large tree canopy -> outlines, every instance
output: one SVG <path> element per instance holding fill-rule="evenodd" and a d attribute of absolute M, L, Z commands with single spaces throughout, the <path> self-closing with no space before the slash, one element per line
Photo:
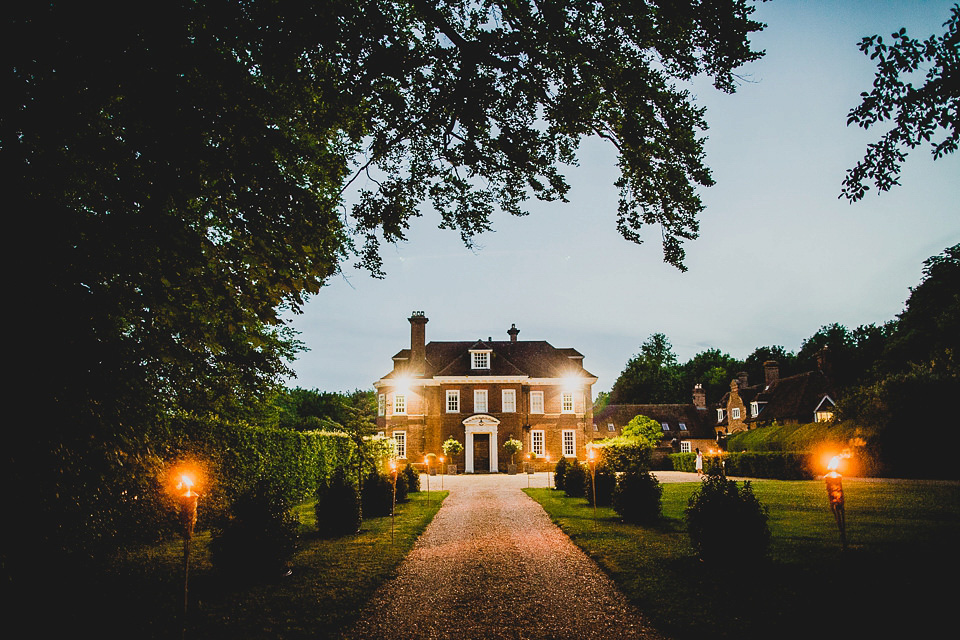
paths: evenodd
<path fill-rule="evenodd" d="M 563 200 L 568 191 L 560 165 L 573 162 L 582 136 L 601 136 L 619 152 L 621 201 L 615 220 L 623 236 L 639 243 L 643 226 L 660 226 L 665 261 L 683 269 L 683 241 L 697 236 L 698 186 L 712 183 L 703 153 L 704 112 L 681 85 L 699 74 L 709 75 L 721 91 L 733 91 L 736 67 L 761 55 L 751 49 L 747 36 L 763 26 L 751 19 L 751 2 L 626 2 L 419 0 L 340 0 L 284 3 L 238 0 L 167 3 L 158 12 L 123 11 L 69 2 L 18 3 L 4 14 L 8 51 L 0 138 L 16 216 L 31 226 L 25 237 L 44 264 L 39 314 L 56 313 L 60 327 L 47 346 L 66 358 L 50 375 L 56 406 L 81 407 L 95 422 L 124 421 L 132 409 L 167 404 L 202 407 L 278 380 L 297 345 L 278 328 L 283 308 L 297 309 L 352 255 L 375 273 L 380 273 L 379 242 L 402 240 L 409 219 L 427 202 L 439 213 L 442 226 L 458 230 L 466 241 L 488 227 L 495 208 L 521 215 L 526 199 Z M 361 173 L 366 182 L 349 214 L 343 206 L 345 191 Z"/>
<path fill-rule="evenodd" d="M 910 38 L 904 28 L 892 34 L 887 44 L 880 35 L 862 38 L 859 49 L 878 64 L 872 90 L 861 93 L 862 103 L 850 111 L 847 122 L 867 129 L 889 119 L 893 125 L 877 142 L 869 144 L 864 158 L 848 171 L 842 186 L 841 196 L 852 202 L 860 200 L 869 189 L 868 182 L 872 182 L 880 192 L 886 191 L 899 184 L 900 170 L 909 150 L 929 142 L 934 160 L 956 151 L 960 134 L 960 4 L 954 4 L 944 26 L 946 30 L 942 36 L 932 36 L 923 41 Z M 914 87 L 914 76 L 925 70 L 924 84 Z"/>

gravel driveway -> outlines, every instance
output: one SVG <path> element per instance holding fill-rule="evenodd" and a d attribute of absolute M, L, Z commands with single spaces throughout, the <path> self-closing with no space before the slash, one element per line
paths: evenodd
<path fill-rule="evenodd" d="M 539 505 L 521 492 L 529 477 L 500 475 L 446 476 L 443 481 L 450 496 L 400 567 L 398 576 L 381 587 L 345 638 L 514 639 L 660 638 L 644 622 L 640 613 L 626 601 L 610 579 L 554 525 Z M 545 486 L 545 475 L 541 473 L 529 479 L 533 486 Z M 439 477 L 432 477 L 431 489 L 439 488 Z M 423 489 L 427 478 L 421 477 Z"/>

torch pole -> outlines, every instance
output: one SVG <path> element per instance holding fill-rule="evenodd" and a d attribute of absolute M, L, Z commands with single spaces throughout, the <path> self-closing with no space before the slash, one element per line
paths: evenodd
<path fill-rule="evenodd" d="M 197 517 L 197 505 L 198 495 L 189 490 L 180 498 L 181 510 L 180 514 L 183 527 L 184 544 L 183 565 L 184 582 L 183 587 L 182 637 L 186 637 L 188 602 L 189 560 L 191 541 L 193 532 Z"/>
<path fill-rule="evenodd" d="M 825 475 L 826 488 L 831 507 L 838 527 L 842 549 L 846 552 L 847 546 L 845 527 L 845 509 L 842 482 L 842 477 L 837 471 L 831 471 Z"/>

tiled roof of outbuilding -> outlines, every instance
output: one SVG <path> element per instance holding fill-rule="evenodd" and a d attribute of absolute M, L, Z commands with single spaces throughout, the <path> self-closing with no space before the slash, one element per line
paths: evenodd
<path fill-rule="evenodd" d="M 634 417 L 638 415 L 643 415 L 661 423 L 667 422 L 670 431 L 665 431 L 664 435 L 688 434 L 689 437 L 700 438 L 714 438 L 715 434 L 710 417 L 716 414 L 704 409 L 697 409 L 695 405 L 691 404 L 628 404 L 608 405 L 594 415 L 594 422 L 601 427 L 611 422 L 622 428 Z M 686 432 L 679 428 L 680 423 L 686 424 Z"/>

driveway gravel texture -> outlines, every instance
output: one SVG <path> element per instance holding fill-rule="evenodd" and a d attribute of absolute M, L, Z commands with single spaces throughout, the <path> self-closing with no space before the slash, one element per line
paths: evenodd
<path fill-rule="evenodd" d="M 546 487 L 546 474 L 539 473 L 529 479 L 525 474 L 446 476 L 442 484 L 451 494 L 400 567 L 398 576 L 383 585 L 368 604 L 355 626 L 347 631 L 344 638 L 477 639 L 661 639 L 600 568 L 561 532 L 539 505 L 520 490 L 528 485 Z M 440 488 L 440 477 L 430 478 L 431 490 Z M 426 487 L 426 477 L 421 475 L 421 491 Z"/>

